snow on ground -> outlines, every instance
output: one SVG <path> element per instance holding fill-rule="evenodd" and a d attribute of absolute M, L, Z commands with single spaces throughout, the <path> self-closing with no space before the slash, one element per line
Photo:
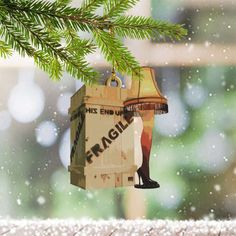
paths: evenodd
<path fill-rule="evenodd" d="M 101 220 L 97 221 L 87 220 L 18 220 L 20 221 L 12 220 L 0 220 L 0 235 L 8 236 L 13 235 L 17 236 L 34 235 L 39 236 L 43 235 L 52 236 L 79 236 L 86 235 L 84 236 L 95 235 L 97 236 L 102 235 L 110 236 L 121 235 L 131 235 L 133 236 L 138 235 L 143 236 L 147 235 L 174 236 L 203 236 L 207 235 L 222 236 L 236 236 L 236 221 L 181 221 L 159 220 L 155 221 L 147 220 L 107 220 L 109 221 Z"/>

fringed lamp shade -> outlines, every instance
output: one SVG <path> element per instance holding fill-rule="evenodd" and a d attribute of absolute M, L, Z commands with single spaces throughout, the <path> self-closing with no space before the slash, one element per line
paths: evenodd
<path fill-rule="evenodd" d="M 157 85 L 155 78 L 155 74 L 153 69 L 149 67 L 142 67 L 141 70 L 142 79 L 133 77 L 132 80 L 132 84 L 131 88 L 130 93 L 127 100 L 124 102 L 125 110 L 130 112 L 134 112 L 134 114 L 138 116 L 138 112 L 141 111 L 150 110 L 154 110 L 155 114 L 163 114 L 168 113 L 168 107 L 167 100 L 161 93 Z"/>

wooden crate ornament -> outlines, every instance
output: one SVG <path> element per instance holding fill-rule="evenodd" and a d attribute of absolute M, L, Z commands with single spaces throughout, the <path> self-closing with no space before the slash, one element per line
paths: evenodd
<path fill-rule="evenodd" d="M 71 106 L 69 110 L 71 117 L 71 157 L 69 169 L 71 178 L 71 184 L 75 185 L 84 189 L 111 188 L 115 187 L 134 186 L 135 174 L 137 167 L 134 163 L 134 136 L 133 113 L 124 113 L 123 103 L 127 98 L 127 89 L 121 88 L 121 82 L 117 80 L 118 87 L 110 87 L 111 79 L 108 79 L 107 86 L 97 85 L 89 86 L 85 85 L 71 97 Z"/>

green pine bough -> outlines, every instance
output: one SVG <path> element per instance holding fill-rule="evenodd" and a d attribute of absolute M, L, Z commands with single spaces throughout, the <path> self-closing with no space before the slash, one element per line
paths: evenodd
<path fill-rule="evenodd" d="M 80 79 L 86 83 L 95 83 L 99 77 L 98 73 L 92 68 L 86 60 L 86 55 L 93 52 L 99 48 L 104 55 L 106 60 L 118 71 L 124 74 L 138 73 L 139 64 L 122 42 L 122 38 L 143 39 L 161 38 L 174 40 L 178 40 L 185 36 L 187 32 L 181 25 L 155 20 L 148 17 L 123 15 L 126 11 L 134 6 L 140 0 L 85 0 L 79 8 L 70 7 L 70 0 L 58 0 L 53 2 L 49 2 L 44 0 L 0 0 L 0 57 L 6 58 L 12 54 L 13 50 L 18 52 L 22 56 L 28 56 L 33 58 L 37 66 L 49 74 L 50 78 L 54 80 L 59 80 L 62 76 L 62 72 L 65 71 L 75 78 Z M 91 40 L 82 39 L 79 35 L 80 31 L 88 32 L 93 35 Z M 98 8 L 103 8 L 103 16 L 96 14 Z"/>

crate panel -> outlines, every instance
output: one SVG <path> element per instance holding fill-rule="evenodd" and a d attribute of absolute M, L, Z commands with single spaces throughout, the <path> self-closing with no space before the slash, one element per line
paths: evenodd
<path fill-rule="evenodd" d="M 115 187 L 115 174 L 98 174 L 94 173 L 93 175 L 86 176 L 86 188 L 90 189 L 105 188 L 111 188 Z"/>
<path fill-rule="evenodd" d="M 121 136 L 115 127 L 116 123 L 121 120 L 121 117 L 116 115 L 117 112 L 120 112 L 120 108 L 116 108 L 109 106 L 101 106 L 101 110 L 103 114 L 102 117 L 103 122 L 100 124 L 103 124 L 104 128 L 104 132 L 102 137 L 105 145 L 104 146 L 104 151 L 102 157 L 103 162 L 103 166 L 107 168 L 111 168 L 117 166 L 119 167 L 121 164 L 121 158 L 120 160 L 121 154 L 121 148 L 122 150 L 121 143 Z"/>

